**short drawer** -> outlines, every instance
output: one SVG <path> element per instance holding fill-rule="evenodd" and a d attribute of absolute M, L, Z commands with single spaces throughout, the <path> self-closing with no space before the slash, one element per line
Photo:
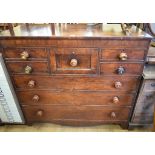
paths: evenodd
<path fill-rule="evenodd" d="M 24 105 L 39 105 L 43 104 L 60 105 L 82 105 L 91 106 L 98 105 L 102 105 L 123 106 L 131 106 L 134 96 L 133 94 L 124 94 L 116 92 L 116 93 L 110 92 L 112 93 L 94 92 L 63 92 L 49 91 L 51 90 L 45 91 L 34 90 L 32 91 L 17 91 L 18 98 L 20 103 Z"/>
<path fill-rule="evenodd" d="M 49 73 L 48 62 L 44 61 L 37 62 L 25 61 L 24 62 L 20 61 L 12 62 L 14 61 L 7 61 L 6 64 L 9 71 L 13 74 L 47 74 Z"/>
<path fill-rule="evenodd" d="M 12 75 L 13 83 L 14 83 L 16 88 L 19 89 L 50 89 L 57 90 L 57 89 L 61 90 L 65 89 L 66 90 L 77 90 L 82 91 L 82 90 L 101 91 L 120 91 L 129 92 L 136 91 L 136 90 L 138 87 L 140 82 L 140 78 L 136 77 L 125 77 L 127 78 L 121 77 L 76 77 L 71 77 L 51 76 L 30 76 L 14 75 L 13 77 Z"/>
<path fill-rule="evenodd" d="M 106 61 L 112 61 L 110 60 L 115 61 L 144 61 L 145 54 L 145 50 L 139 49 L 102 49 L 101 52 L 100 56 L 101 60 Z"/>
<path fill-rule="evenodd" d="M 26 59 L 30 60 L 37 59 L 47 59 L 47 52 L 46 48 L 4 48 L 4 57 L 7 59 L 12 60 L 10 59 L 15 59 L 19 60 Z"/>
<path fill-rule="evenodd" d="M 144 87 L 143 88 L 144 92 L 149 91 L 155 91 L 155 80 L 145 80 Z"/>
<path fill-rule="evenodd" d="M 50 105 L 46 106 L 23 106 L 22 108 L 27 121 L 30 122 L 36 121 L 39 122 L 50 122 L 56 120 L 82 120 L 93 121 L 97 120 L 114 122 L 118 120 L 125 121 L 127 121 L 128 120 L 130 108 L 124 108 L 118 107 L 120 108 L 103 107 L 97 106 L 93 107 L 77 106 L 53 106 Z"/>
<path fill-rule="evenodd" d="M 53 74 L 97 74 L 98 69 L 97 65 L 98 61 L 98 49 L 92 48 L 58 48 L 54 50 L 52 48 L 51 51 L 51 70 Z"/>
<path fill-rule="evenodd" d="M 116 63 L 100 63 L 101 67 L 101 74 L 108 75 L 141 75 L 143 70 L 143 63 L 118 63 L 114 62 Z"/>

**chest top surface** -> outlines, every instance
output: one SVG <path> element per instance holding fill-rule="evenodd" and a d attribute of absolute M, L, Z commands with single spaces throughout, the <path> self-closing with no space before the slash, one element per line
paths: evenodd
<path fill-rule="evenodd" d="M 9 38 L 16 38 L 23 37 L 30 38 L 28 37 L 34 38 L 39 37 L 62 38 L 88 38 L 110 38 L 108 37 L 121 38 L 151 38 L 151 36 L 135 26 L 131 26 L 128 33 L 125 33 L 122 28 L 121 24 L 54 24 L 53 28 L 51 25 L 52 24 L 19 24 L 19 25 L 13 28 L 14 34 L 12 36 L 9 30 L 4 30 L 0 32 L 0 38 L 2 39 L 6 37 Z"/>

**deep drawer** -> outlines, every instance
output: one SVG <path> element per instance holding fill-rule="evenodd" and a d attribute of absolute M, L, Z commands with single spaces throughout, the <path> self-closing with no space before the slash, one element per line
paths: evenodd
<path fill-rule="evenodd" d="M 101 74 L 108 75 L 141 75 L 143 70 L 143 63 L 101 63 Z M 118 70 L 122 70 L 122 74 L 121 71 Z"/>
<path fill-rule="evenodd" d="M 50 122 L 53 120 L 88 120 L 86 121 L 92 120 L 90 121 L 96 120 L 109 121 L 113 122 L 121 120 L 122 121 L 126 121 L 128 120 L 130 108 L 116 108 L 95 106 L 95 107 L 76 106 L 53 106 L 49 105 L 47 106 L 26 106 L 22 107 L 23 111 L 27 121 L 30 122 L 36 121 L 39 122 Z"/>
<path fill-rule="evenodd" d="M 97 74 L 98 68 L 97 64 L 98 62 L 98 49 L 92 48 L 59 48 L 55 49 L 51 49 L 51 70 L 53 74 Z"/>
<path fill-rule="evenodd" d="M 10 61 L 7 61 L 6 63 L 7 67 L 10 72 L 10 73 L 17 74 L 30 74 L 28 75 L 33 74 L 47 74 L 49 73 L 48 62 L 44 61 L 39 61 L 41 62 L 37 61 L 38 62 L 34 61 L 36 62 L 32 61 L 34 62 L 28 61 L 23 61 L 25 62 L 19 61 L 14 62 Z M 28 72 L 29 70 L 29 73 L 26 73 Z M 26 71 L 27 69 L 27 72 Z"/>
<path fill-rule="evenodd" d="M 33 91 L 17 91 L 18 98 L 20 103 L 24 105 L 39 105 L 43 104 L 60 105 L 86 105 L 90 106 L 99 105 L 104 105 L 109 106 L 107 105 L 116 106 L 131 106 L 134 96 L 133 94 L 124 94 L 116 92 L 117 93 L 109 92 L 111 93 L 95 92 L 60 92 L 52 91 L 48 90 L 48 91 L 35 90 Z"/>
<path fill-rule="evenodd" d="M 137 87 L 138 88 L 140 81 L 141 80 L 137 77 L 112 77 L 71 77 L 51 76 L 21 76 L 13 75 L 12 78 L 16 88 L 21 89 L 54 89 L 52 90 L 58 89 L 63 90 L 61 89 L 72 90 L 82 90 L 101 91 L 123 91 L 127 92 L 136 91 Z M 118 83 L 120 87 L 115 87 L 118 86 Z M 33 84 L 33 85 L 31 84 L 32 82 Z"/>

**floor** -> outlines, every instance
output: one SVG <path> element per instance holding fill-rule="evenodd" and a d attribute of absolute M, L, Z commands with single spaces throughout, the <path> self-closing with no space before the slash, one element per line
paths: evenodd
<path fill-rule="evenodd" d="M 32 126 L 22 125 L 8 125 L 0 126 L 0 132 L 126 132 L 129 130 L 125 130 L 120 127 L 121 126 L 115 125 L 104 125 L 88 127 L 78 127 L 64 126 L 53 124 L 46 123 L 42 124 L 36 123 L 38 124 L 33 124 Z M 130 132 L 150 132 L 153 130 L 150 128 L 135 128 L 129 131 Z"/>

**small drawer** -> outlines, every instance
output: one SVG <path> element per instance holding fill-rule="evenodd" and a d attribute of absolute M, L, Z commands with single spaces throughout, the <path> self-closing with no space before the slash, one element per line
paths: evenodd
<path fill-rule="evenodd" d="M 47 59 L 47 50 L 44 48 L 5 48 L 4 51 L 4 55 L 5 59 L 14 60 L 14 59 L 21 60 L 26 60 L 41 59 Z"/>
<path fill-rule="evenodd" d="M 145 80 L 144 86 L 143 89 L 145 92 L 148 91 L 155 91 L 155 80 Z"/>
<path fill-rule="evenodd" d="M 107 121 L 111 122 L 120 121 L 126 121 L 128 120 L 130 108 L 124 108 L 126 107 L 120 108 L 122 107 L 116 108 L 108 107 L 92 106 L 94 107 L 76 106 L 55 106 L 49 105 L 43 106 L 23 106 L 22 108 L 25 115 L 27 121 L 30 122 L 51 122 L 55 120 L 73 120 L 100 121 Z"/>
<path fill-rule="evenodd" d="M 108 75 L 141 75 L 142 73 L 144 64 L 142 63 L 118 63 L 114 62 L 116 63 L 103 63 L 99 64 L 101 65 L 101 74 Z"/>
<path fill-rule="evenodd" d="M 54 91 L 48 90 L 49 91 L 39 90 L 34 90 L 32 91 L 17 91 L 18 98 L 20 103 L 23 105 L 34 105 L 32 104 L 39 105 L 43 104 L 60 105 L 84 105 L 88 106 L 101 105 L 108 105 L 117 106 L 131 106 L 134 96 L 133 94 L 124 94 L 116 92 L 117 93 L 109 92 L 111 93 L 95 92 L 80 92 L 76 91 L 72 92 Z"/>
<path fill-rule="evenodd" d="M 82 91 L 82 90 L 101 91 L 105 91 L 103 92 L 110 91 L 116 91 L 131 92 L 135 92 L 138 87 L 140 82 L 139 78 L 135 77 L 129 77 L 131 78 L 125 77 L 127 78 L 121 77 L 76 77 L 72 77 L 50 76 L 31 76 L 13 75 L 12 78 L 16 88 L 19 89 L 44 89 L 63 90 L 77 90 Z"/>
<path fill-rule="evenodd" d="M 137 49 L 102 49 L 101 52 L 101 57 L 100 55 L 101 60 L 106 61 L 112 61 L 110 60 L 115 61 L 144 61 L 145 54 L 145 50 Z"/>
<path fill-rule="evenodd" d="M 97 74 L 97 70 L 98 54 L 98 49 L 92 48 L 58 48 L 54 50 L 56 51 L 51 50 L 51 63 L 52 73 L 57 74 Z"/>
<path fill-rule="evenodd" d="M 25 62 L 20 61 L 12 62 L 14 61 L 10 61 L 8 62 L 7 60 L 6 65 L 9 71 L 13 74 L 48 74 L 49 72 L 48 66 L 48 62 L 44 61 L 46 62 L 41 61 L 43 62 L 37 62 L 23 61 Z"/>

